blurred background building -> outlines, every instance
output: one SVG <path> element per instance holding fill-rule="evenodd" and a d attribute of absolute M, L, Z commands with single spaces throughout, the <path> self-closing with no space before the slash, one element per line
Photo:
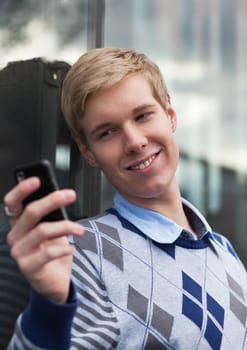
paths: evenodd
<path fill-rule="evenodd" d="M 228 236 L 246 265 L 247 262 L 247 98 L 247 2 L 243 0 L 151 0 L 49 0 L 0 0 L 0 68 L 5 67 L 8 62 L 36 57 L 42 57 L 48 60 L 62 60 L 72 64 L 81 53 L 94 46 L 114 46 L 129 47 L 145 53 L 158 63 L 164 75 L 178 118 L 177 140 L 181 149 L 178 177 L 182 190 L 182 194 L 195 204 L 206 216 L 214 229 Z M 101 210 L 111 204 L 112 190 L 102 175 L 98 192 L 95 197 Z M 67 147 L 58 147 L 57 151 L 56 164 L 58 168 L 68 167 L 68 158 L 73 156 Z M 78 195 L 83 196 L 84 191 Z"/>

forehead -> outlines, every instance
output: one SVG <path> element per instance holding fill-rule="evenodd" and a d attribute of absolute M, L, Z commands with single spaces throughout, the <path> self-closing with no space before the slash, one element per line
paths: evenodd
<path fill-rule="evenodd" d="M 154 103 L 155 101 L 152 90 L 149 84 L 145 78 L 141 75 L 131 75 L 126 77 L 114 85 L 103 89 L 88 98 L 85 108 L 85 116 L 92 116 L 96 114 L 101 114 L 117 111 L 115 112 L 125 111 L 136 108 L 140 104 Z"/>

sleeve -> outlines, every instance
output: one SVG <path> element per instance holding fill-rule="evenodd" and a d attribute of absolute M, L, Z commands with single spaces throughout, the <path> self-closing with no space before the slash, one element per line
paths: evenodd
<path fill-rule="evenodd" d="M 79 305 L 75 314 L 72 326 L 72 336 L 71 341 L 72 349 L 80 349 L 85 350 L 94 349 L 100 349 L 104 350 L 116 348 L 119 340 L 120 332 L 118 321 L 114 311 L 104 283 L 100 278 L 101 272 L 102 257 L 97 254 L 93 256 L 82 251 L 77 247 L 74 257 L 73 274 L 73 281 L 76 286 Z"/>
<path fill-rule="evenodd" d="M 72 273 L 71 296 L 68 304 L 64 305 L 58 305 L 53 303 L 34 292 L 32 292 L 30 304 L 17 322 L 15 333 L 9 346 L 8 350 L 45 350 L 49 349 L 56 350 L 93 350 L 98 349 L 107 350 L 116 348 L 119 340 L 120 332 L 118 325 L 118 321 L 115 314 L 104 283 L 100 278 L 101 262 L 101 257 L 97 254 L 90 256 L 81 249 L 77 247 L 74 256 L 74 260 Z"/>
<path fill-rule="evenodd" d="M 26 350 L 34 349 L 33 350 L 47 349 L 60 350 L 68 350 L 70 347 L 70 342 L 71 326 L 74 314 L 78 303 L 77 301 L 75 288 L 73 283 L 71 283 L 68 303 L 64 305 L 60 305 L 52 302 L 32 290 L 31 295 L 30 302 L 27 308 L 19 318 L 16 325 L 15 333 L 7 350 L 17 349 Z"/>

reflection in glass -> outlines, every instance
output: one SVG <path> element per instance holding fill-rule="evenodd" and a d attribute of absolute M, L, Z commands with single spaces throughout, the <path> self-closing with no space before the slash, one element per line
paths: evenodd
<path fill-rule="evenodd" d="M 55 0 L 49 1 L 43 0 L 39 1 L 31 0 L 22 0 L 24 1 L 14 0 L 10 1 L 6 0 L 2 0 L 0 4 L 0 46 L 1 50 L 0 65 L 3 65 L 10 61 L 35 57 L 43 57 L 47 59 L 58 59 L 73 62 L 86 48 L 87 5 L 87 0 Z"/>

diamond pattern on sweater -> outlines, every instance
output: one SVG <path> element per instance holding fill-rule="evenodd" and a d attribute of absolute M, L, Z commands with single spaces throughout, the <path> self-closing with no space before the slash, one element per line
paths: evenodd
<path fill-rule="evenodd" d="M 202 301 L 202 289 L 200 285 L 191 278 L 187 274 L 183 272 L 182 275 L 183 285 L 183 289 L 193 296 L 194 297 L 201 303 Z"/>
<path fill-rule="evenodd" d="M 103 255 L 105 259 L 109 261 L 114 265 L 120 269 L 122 272 L 123 270 L 123 252 L 121 248 L 108 240 L 102 237 L 102 245 Z"/>
<path fill-rule="evenodd" d="M 233 277 L 228 274 L 227 273 L 227 278 L 229 286 L 230 292 L 230 309 L 233 313 L 243 325 L 245 327 L 247 319 L 247 308 L 245 304 L 243 304 L 244 300 L 244 296 L 243 291 L 241 287 Z M 242 301 L 238 300 L 240 298 Z"/>
<path fill-rule="evenodd" d="M 83 241 L 79 241 L 79 246 L 80 246 L 86 250 L 88 250 L 92 252 L 97 254 L 98 250 L 97 249 L 97 245 L 95 237 L 95 235 L 90 232 L 91 231 L 85 230 L 83 237 Z"/>
<path fill-rule="evenodd" d="M 153 306 L 153 313 L 151 322 L 151 326 L 168 340 L 170 339 L 170 337 L 172 330 L 174 319 L 174 317 L 164 310 L 162 309 L 154 303 Z"/>
<path fill-rule="evenodd" d="M 127 309 L 135 314 L 144 321 L 146 321 L 147 317 L 148 307 L 148 298 L 147 298 L 141 294 L 135 289 L 131 286 L 129 285 L 128 293 L 127 308 Z"/>
<path fill-rule="evenodd" d="M 192 300 L 185 295 L 183 295 L 183 301 L 182 310 L 182 314 L 189 318 L 191 321 L 201 329 L 202 328 L 203 318 L 203 312 L 202 307 L 197 304 Z"/>
<path fill-rule="evenodd" d="M 166 339 L 169 341 L 172 330 L 174 319 L 174 317 L 154 303 L 152 303 L 150 307 L 151 309 L 151 314 L 150 333 L 152 330 L 159 333 Z M 136 315 L 146 323 L 148 323 L 148 309 L 149 305 L 148 303 L 148 299 L 131 286 L 129 286 L 128 293 L 128 302 L 127 306 L 128 310 Z M 162 350 L 165 347 L 162 345 Z M 151 339 L 148 340 L 151 341 Z M 152 343 L 153 345 L 153 340 Z"/>
<path fill-rule="evenodd" d="M 100 222 L 95 221 L 99 231 L 104 234 L 108 236 L 114 240 L 115 241 L 119 243 L 121 243 L 120 237 L 118 231 L 118 230 L 113 227 Z"/>
<path fill-rule="evenodd" d="M 218 302 L 207 293 L 207 309 L 210 314 L 216 319 L 223 329 L 224 324 L 224 320 L 225 312 L 224 310 Z"/>
<path fill-rule="evenodd" d="M 237 283 L 233 277 L 232 277 L 227 273 L 226 272 L 228 282 L 230 289 L 236 293 L 243 301 L 244 299 L 243 291 L 241 287 L 238 283 Z"/>
<path fill-rule="evenodd" d="M 144 350 L 167 350 L 168 348 L 161 343 L 151 332 L 150 334 L 149 332 L 148 337 L 146 344 L 144 348 Z"/>
<path fill-rule="evenodd" d="M 205 333 L 205 337 L 212 348 L 214 350 L 219 350 L 221 349 L 222 333 L 208 315 L 207 320 L 207 324 Z"/>
<path fill-rule="evenodd" d="M 246 306 L 242 303 L 231 293 L 230 294 L 230 308 L 233 313 L 239 320 L 243 325 L 244 326 L 245 326 L 247 318 L 247 310 Z"/>
<path fill-rule="evenodd" d="M 203 323 L 203 310 L 204 310 L 202 294 L 202 287 L 195 281 L 189 276 L 186 273 L 182 272 L 183 286 L 184 292 L 183 297 L 182 314 L 189 318 L 195 325 L 202 329 Z M 221 346 L 222 338 L 223 334 L 222 332 L 224 324 L 225 311 L 219 303 L 208 293 L 206 293 L 206 302 L 207 322 L 206 329 L 204 334 L 205 338 L 211 346 L 213 350 L 219 350 Z"/>

